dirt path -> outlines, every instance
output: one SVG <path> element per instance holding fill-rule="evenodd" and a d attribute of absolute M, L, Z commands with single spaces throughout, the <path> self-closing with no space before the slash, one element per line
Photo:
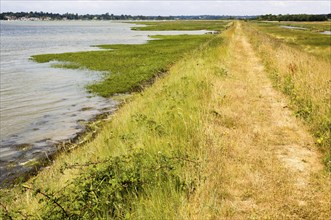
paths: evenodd
<path fill-rule="evenodd" d="M 212 137 L 219 136 L 218 140 L 211 143 L 206 154 L 207 161 L 206 168 L 206 182 L 201 188 L 193 202 L 191 217 L 197 219 L 207 218 L 216 219 L 331 219 L 331 196 L 330 175 L 323 171 L 322 159 L 320 154 L 314 145 L 313 139 L 303 124 L 299 122 L 288 108 L 286 98 L 274 89 L 264 70 L 264 68 L 244 34 L 240 25 L 237 23 L 230 47 L 231 54 L 228 60 L 228 76 L 222 80 L 215 80 L 213 101 L 210 107 L 214 113 L 213 121 L 207 129 L 207 134 Z"/>

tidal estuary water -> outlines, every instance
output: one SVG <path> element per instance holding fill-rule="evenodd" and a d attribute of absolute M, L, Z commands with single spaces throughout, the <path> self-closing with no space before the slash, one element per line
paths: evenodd
<path fill-rule="evenodd" d="M 39 54 L 99 50 L 91 45 L 108 44 L 136 44 L 145 43 L 148 39 L 148 35 L 163 34 L 181 34 L 185 33 L 196 34 L 202 34 L 206 31 L 182 32 L 156 32 L 134 31 L 130 29 L 134 24 L 104 21 L 14 21 L 1 21 L 0 80 L 0 183 L 17 176 L 21 173 L 27 172 L 34 168 L 26 165 L 35 160 L 47 157 L 56 151 L 55 144 L 73 138 L 85 128 L 80 121 L 89 121 L 97 115 L 113 111 L 117 104 L 114 100 L 91 95 L 86 92 L 85 85 L 101 79 L 103 73 L 84 70 L 72 70 L 51 68 L 51 63 L 39 64 L 30 60 L 30 56 Z"/>

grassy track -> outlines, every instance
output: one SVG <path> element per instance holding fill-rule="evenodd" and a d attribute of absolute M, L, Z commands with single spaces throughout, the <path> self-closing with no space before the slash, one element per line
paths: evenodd
<path fill-rule="evenodd" d="M 330 170 L 331 168 L 331 100 L 330 94 L 331 66 L 329 61 L 314 55 L 306 53 L 301 49 L 293 45 L 282 42 L 275 38 L 257 31 L 264 28 L 259 28 L 256 30 L 247 28 L 247 33 L 249 33 L 249 37 L 255 48 L 262 59 L 270 76 L 273 80 L 274 86 L 290 97 L 291 101 L 290 106 L 295 112 L 296 115 L 306 121 L 315 137 L 317 143 L 325 153 L 325 162 Z M 328 50 L 327 56 L 331 57 L 331 43 L 324 45 Z M 300 44 L 299 40 L 296 44 Z M 331 39 L 330 35 L 328 38 Z"/>
<path fill-rule="evenodd" d="M 239 22 L 231 36 L 226 65 L 228 75 L 224 78 L 214 78 L 209 109 L 214 113 L 208 123 L 206 133 L 209 145 L 205 148 L 202 173 L 206 174 L 206 178 L 191 198 L 187 209 L 188 219 L 329 219 L 331 215 L 330 207 L 331 195 L 330 175 L 324 172 L 322 163 L 319 157 L 319 153 L 310 135 L 287 107 L 286 97 L 274 89 L 261 61 L 248 40 L 249 32 Z"/>

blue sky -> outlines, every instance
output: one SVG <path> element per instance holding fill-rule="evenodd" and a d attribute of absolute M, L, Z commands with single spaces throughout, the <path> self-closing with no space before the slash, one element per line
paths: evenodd
<path fill-rule="evenodd" d="M 11 11 L 16 12 L 42 11 L 46 12 L 61 13 L 96 14 L 106 13 L 140 15 L 206 15 L 255 15 L 272 13 L 273 14 L 280 14 L 307 13 L 314 14 L 331 12 L 331 0 L 318 0 L 314 1 L 302 0 L 285 0 L 281 1 L 273 0 L 257 0 L 253 1 L 249 0 L 243 0 L 239 1 L 231 0 L 224 1 L 212 0 L 187 0 L 183 1 L 175 0 L 166 1 L 160 0 L 151 0 L 147 1 L 139 0 L 134 1 L 114 0 L 99 1 L 85 0 L 57 0 L 53 1 L 43 0 L 1 0 L 0 4 L 1 8 L 1 12 Z"/>

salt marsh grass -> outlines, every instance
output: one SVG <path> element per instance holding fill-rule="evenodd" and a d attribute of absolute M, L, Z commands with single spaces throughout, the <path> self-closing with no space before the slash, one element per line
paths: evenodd
<path fill-rule="evenodd" d="M 145 25 L 147 26 L 139 27 L 134 27 L 133 30 L 156 30 L 160 31 L 175 30 L 204 30 L 217 31 L 221 31 L 225 29 L 231 22 L 223 20 L 189 20 L 185 21 L 164 21 L 150 22 L 152 21 L 146 22 L 133 22 L 136 24 L 140 24 Z"/>
<path fill-rule="evenodd" d="M 252 24 L 261 31 L 284 41 L 300 48 L 319 57 L 331 60 L 331 53 L 330 49 L 331 41 L 331 35 L 322 34 L 319 32 L 331 30 L 330 29 L 331 22 L 306 22 L 302 23 L 296 22 L 259 22 Z M 300 27 L 307 28 L 306 30 L 294 29 L 288 29 L 281 27 L 286 25 L 287 26 Z"/>
<path fill-rule="evenodd" d="M 46 54 L 33 56 L 33 60 L 40 63 L 44 63 L 54 60 L 64 62 L 62 65 L 57 65 L 57 67 L 74 69 L 85 68 L 91 70 L 104 72 L 104 78 L 99 82 L 89 85 L 88 89 L 92 92 L 105 97 L 108 97 L 116 93 L 121 93 L 137 91 L 141 88 L 142 84 L 147 82 L 152 78 L 166 72 L 172 64 L 182 57 L 186 53 L 197 47 L 199 45 L 211 39 L 214 36 L 208 35 L 178 35 L 174 36 L 154 36 L 147 44 L 131 45 L 99 45 L 99 47 L 106 50 L 85 52 L 54 54 Z"/>

